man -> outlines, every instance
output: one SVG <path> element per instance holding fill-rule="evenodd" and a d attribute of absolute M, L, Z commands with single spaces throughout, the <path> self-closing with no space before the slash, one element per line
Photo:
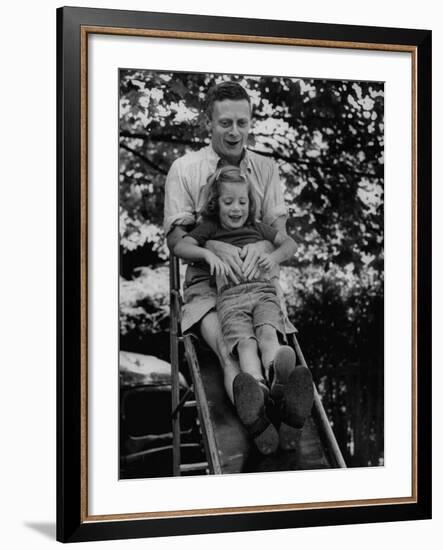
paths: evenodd
<path fill-rule="evenodd" d="M 172 165 L 166 179 L 164 228 L 169 249 L 173 250 L 178 241 L 194 226 L 205 200 L 205 189 L 208 179 L 217 169 L 226 164 L 239 166 L 253 189 L 257 205 L 256 218 L 286 234 L 286 210 L 276 164 L 273 160 L 247 150 L 246 146 L 251 125 L 251 104 L 247 91 L 236 82 L 227 81 L 214 86 L 208 93 L 206 110 L 207 124 L 212 144 L 196 152 L 189 153 L 178 159 Z M 270 388 L 270 394 L 279 410 L 281 422 L 278 436 L 275 428 L 266 416 L 266 393 L 257 380 L 262 376 L 261 372 L 251 373 L 240 372 L 237 361 L 229 352 L 224 342 L 216 309 L 216 287 L 211 285 L 207 270 L 192 265 L 187 268 L 184 293 L 185 303 L 182 314 L 182 329 L 184 333 L 192 327 L 199 327 L 201 335 L 218 357 L 224 374 L 224 384 L 229 397 L 235 406 L 240 419 L 262 454 L 273 454 L 279 445 L 287 451 L 296 448 L 297 431 L 304 423 L 312 405 L 313 395 L 312 377 L 308 368 L 300 366 L 295 367 L 295 356 L 289 347 L 285 346 L 292 355 L 285 353 L 280 368 L 275 362 L 273 371 L 274 379 Z M 268 251 L 269 243 L 264 241 L 246 245 L 242 249 L 221 241 L 207 241 L 206 246 L 223 261 L 233 282 L 254 277 L 258 270 L 258 260 L 262 251 Z M 256 335 L 259 341 L 266 339 L 266 326 L 256 328 Z M 285 333 L 295 332 L 285 313 Z M 278 295 L 283 298 L 278 282 L 276 288 Z M 286 311 L 282 299 L 282 310 Z"/>
<path fill-rule="evenodd" d="M 208 177 L 224 164 L 238 165 L 249 180 L 254 190 L 258 205 L 257 213 L 259 218 L 276 229 L 286 233 L 286 208 L 276 165 L 274 161 L 246 149 L 252 118 L 250 98 L 245 89 L 236 82 L 226 81 L 215 86 L 208 92 L 206 111 L 208 129 L 211 135 L 211 144 L 197 152 L 191 152 L 176 160 L 172 165 L 166 181 L 164 226 L 170 250 L 195 223 L 204 199 L 204 190 Z M 202 273 L 202 280 L 185 289 L 184 296 L 185 303 L 182 319 L 182 330 L 186 331 L 199 323 L 201 335 L 218 357 L 223 368 L 225 387 L 229 397 L 233 401 L 232 384 L 239 371 L 237 362 L 229 354 L 223 341 L 217 314 L 215 310 L 216 290 L 210 286 L 208 276 Z M 243 275 L 253 276 L 256 270 L 256 260 L 266 244 L 248 245 L 242 258 L 239 248 L 226 243 L 211 241 L 207 245 L 228 267 L 231 277 L 235 281 Z M 186 280 L 195 279 L 195 267 L 189 266 Z M 295 331 L 288 320 L 287 325 L 288 332 Z"/>

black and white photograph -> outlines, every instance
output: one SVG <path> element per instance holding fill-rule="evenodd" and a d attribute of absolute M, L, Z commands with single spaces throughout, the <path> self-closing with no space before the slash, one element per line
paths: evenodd
<path fill-rule="evenodd" d="M 384 91 L 384 82 L 261 75 L 158 71 L 145 68 L 120 68 L 119 77 L 119 286 L 119 479 L 351 468 L 371 468 L 384 466 Z"/>

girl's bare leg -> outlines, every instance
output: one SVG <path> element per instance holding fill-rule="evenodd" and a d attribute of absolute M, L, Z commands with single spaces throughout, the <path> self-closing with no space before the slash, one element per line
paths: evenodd
<path fill-rule="evenodd" d="M 234 403 L 233 390 L 233 380 L 240 371 L 237 361 L 233 358 L 224 342 L 217 313 L 215 311 L 211 311 L 203 318 L 200 324 L 200 330 L 203 338 L 214 352 L 215 352 L 220 362 L 223 371 L 224 379 L 224 385 L 227 393 L 232 403 Z"/>
<path fill-rule="evenodd" d="M 269 380 L 269 370 L 271 362 L 273 361 L 276 354 L 281 345 L 279 341 L 276 329 L 270 325 L 262 325 L 256 329 L 256 334 L 260 351 L 263 368 L 266 380 Z"/>
<path fill-rule="evenodd" d="M 258 349 L 258 345 L 256 340 L 252 338 L 248 338 L 240 341 L 237 346 L 240 368 L 241 371 L 249 374 L 258 380 L 263 380 L 263 374 Z"/>

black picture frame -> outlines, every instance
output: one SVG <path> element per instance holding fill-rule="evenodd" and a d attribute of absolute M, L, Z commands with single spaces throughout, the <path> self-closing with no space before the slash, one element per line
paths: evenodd
<path fill-rule="evenodd" d="M 431 518 L 431 177 L 431 31 L 406 29 L 189 15 L 68 7 L 57 10 L 57 292 L 57 540 L 67 542 L 224 532 L 425 519 Z M 213 35 L 226 35 L 226 41 L 244 36 L 294 41 L 307 45 L 322 42 L 325 47 L 340 47 L 371 48 L 410 51 L 415 61 L 415 109 L 413 138 L 415 149 L 415 197 L 414 252 L 415 270 L 413 296 L 416 312 L 414 326 L 416 372 L 414 380 L 415 490 L 414 500 L 372 503 L 368 505 L 336 505 L 307 509 L 288 509 L 242 513 L 193 514 L 181 516 L 140 518 L 88 518 L 84 488 L 88 478 L 84 468 L 86 451 L 82 434 L 87 421 L 85 354 L 87 347 L 85 317 L 87 298 L 87 264 L 84 245 L 87 232 L 87 189 L 82 185 L 86 172 L 85 144 L 85 98 L 82 94 L 82 60 L 86 55 L 83 39 L 91 27 L 117 32 L 150 30 L 165 33 L 205 33 L 208 40 Z"/>

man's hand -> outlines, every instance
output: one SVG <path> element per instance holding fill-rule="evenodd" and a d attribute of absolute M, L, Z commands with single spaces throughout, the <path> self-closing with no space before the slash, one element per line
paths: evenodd
<path fill-rule="evenodd" d="M 241 249 L 241 257 L 243 261 L 243 276 L 249 280 L 253 280 L 257 275 L 260 269 L 259 261 L 263 254 L 272 252 L 274 249 L 273 245 L 268 241 L 259 241 L 259 242 L 246 245 Z"/>
<path fill-rule="evenodd" d="M 207 241 L 205 248 L 217 256 L 222 261 L 225 268 L 225 273 L 234 283 L 238 284 L 243 277 L 242 266 L 243 263 L 240 254 L 242 250 L 233 245 L 219 241 Z"/>
<path fill-rule="evenodd" d="M 226 265 L 213 253 L 209 250 L 204 249 L 204 254 L 205 260 L 209 266 L 211 276 L 227 276 L 227 272 Z"/>
<path fill-rule="evenodd" d="M 267 271 L 271 271 L 275 268 L 276 268 L 278 264 L 273 259 L 271 254 L 263 253 L 262 253 L 259 258 L 258 263 L 259 267 Z"/>

